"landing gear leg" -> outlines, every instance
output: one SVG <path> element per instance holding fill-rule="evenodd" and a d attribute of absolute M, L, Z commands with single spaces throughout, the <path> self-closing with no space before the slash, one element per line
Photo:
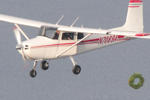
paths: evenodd
<path fill-rule="evenodd" d="M 30 71 L 30 75 L 32 78 L 36 77 L 37 74 L 36 69 L 37 64 L 37 60 L 35 60 L 33 65 L 33 69 Z"/>
<path fill-rule="evenodd" d="M 77 64 L 73 58 L 74 57 L 70 56 L 70 60 L 71 60 L 74 67 L 72 70 L 72 72 L 76 75 L 80 74 L 81 70 L 81 67 L 78 65 Z"/>

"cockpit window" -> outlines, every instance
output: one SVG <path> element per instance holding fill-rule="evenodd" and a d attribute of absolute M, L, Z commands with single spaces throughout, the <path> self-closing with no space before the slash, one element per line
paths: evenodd
<path fill-rule="evenodd" d="M 62 36 L 62 40 L 74 40 L 74 33 L 63 33 Z"/>
<path fill-rule="evenodd" d="M 51 38 L 55 37 L 54 36 L 55 30 L 46 29 L 45 32 L 45 36 Z"/>
<path fill-rule="evenodd" d="M 57 41 L 59 37 L 59 33 L 60 32 L 56 31 L 53 37 L 53 39 L 57 39 Z"/>

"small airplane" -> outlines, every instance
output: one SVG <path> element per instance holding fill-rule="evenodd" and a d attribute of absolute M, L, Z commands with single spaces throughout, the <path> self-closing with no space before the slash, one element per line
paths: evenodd
<path fill-rule="evenodd" d="M 73 65 L 73 69 L 72 72 L 76 75 L 77 75 L 81 72 L 81 68 L 73 58 L 74 55 L 76 55 L 89 51 L 94 50 L 98 48 L 102 48 L 108 46 L 113 45 L 131 40 L 140 38 L 145 39 L 150 39 L 150 34 L 148 33 L 144 33 L 143 31 L 144 27 L 143 22 L 143 1 L 141 0 L 130 0 L 129 3 L 128 7 L 128 11 L 126 21 L 124 25 L 120 27 L 115 28 L 106 30 L 100 29 L 91 28 L 79 27 L 75 27 L 74 24 L 76 23 L 77 19 L 75 20 L 71 26 L 59 25 L 59 24 L 63 17 L 60 18 L 56 24 L 53 24 L 37 21 L 21 18 L 6 15 L 0 14 L 0 21 L 8 22 L 9 23 L 13 23 L 15 26 L 14 31 L 17 42 L 16 49 L 22 56 L 24 60 L 33 60 L 34 62 L 32 70 L 30 71 L 30 75 L 33 79 L 37 74 L 36 69 L 38 60 L 39 61 L 41 61 L 41 68 L 46 71 L 49 67 L 49 65 L 48 60 L 60 58 L 65 57 L 70 57 L 70 59 Z M 38 28 L 40 29 L 40 34 L 34 38 L 30 39 L 29 38 L 19 25 L 23 25 Z M 26 41 L 22 41 L 21 35 L 25 37 Z"/>

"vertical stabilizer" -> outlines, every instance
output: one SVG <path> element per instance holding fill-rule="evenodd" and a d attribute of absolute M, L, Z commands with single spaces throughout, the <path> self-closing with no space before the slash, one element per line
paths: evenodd
<path fill-rule="evenodd" d="M 127 31 L 130 31 L 143 32 L 144 27 L 143 22 L 143 1 L 141 0 L 130 0 L 129 2 L 127 16 L 125 24 L 121 27 L 115 28 L 111 30 Z"/>
<path fill-rule="evenodd" d="M 129 3 L 128 7 L 128 11 L 125 25 L 124 27 L 128 29 L 130 31 L 134 31 L 143 32 L 143 27 L 144 29 L 143 22 L 143 4 L 142 0 L 130 0 Z"/>

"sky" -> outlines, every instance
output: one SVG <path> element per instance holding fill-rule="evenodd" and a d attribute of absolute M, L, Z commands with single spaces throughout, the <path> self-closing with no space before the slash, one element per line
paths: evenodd
<path fill-rule="evenodd" d="M 32 68 L 33 62 L 28 62 L 24 63 L 21 56 L 17 52 L 15 48 L 16 42 L 13 32 L 13 25 L 5 22 L 0 22 L 0 46 L 1 44 L 0 51 L 0 100 L 67 100 L 149 100 L 150 98 L 150 55 L 149 53 L 150 49 L 150 40 L 145 40 L 141 39 L 135 40 L 101 49 L 98 49 L 94 51 L 80 55 L 74 57 L 75 59 L 82 68 L 81 74 L 77 76 L 72 74 L 72 69 L 73 67 L 71 61 L 67 58 L 55 60 L 50 60 L 50 67 L 48 71 L 44 71 L 39 67 L 41 63 L 38 63 L 37 72 L 37 77 L 33 79 L 29 76 L 29 72 Z M 60 16 L 64 15 L 65 17 L 61 23 L 61 24 L 66 25 L 71 25 L 73 21 L 76 17 L 80 17 L 79 21 L 76 24 L 76 26 L 82 26 L 96 28 L 104 28 L 104 29 L 116 27 L 123 25 L 126 17 L 128 2 L 128 0 L 0 0 L 0 13 L 15 16 L 48 22 L 52 23 L 56 23 Z M 137 90 L 135 90 L 128 86 L 128 79 L 134 72 L 138 72 L 142 74 L 145 78 L 145 82 L 143 87 Z M 144 0 L 144 20 L 145 32 L 150 32 L 149 25 L 150 27 L 150 16 L 149 12 L 150 6 L 149 7 L 150 1 L 148 0 Z M 24 30 L 31 38 L 37 35 L 39 31 L 38 29 L 27 27 L 23 27 Z"/>

